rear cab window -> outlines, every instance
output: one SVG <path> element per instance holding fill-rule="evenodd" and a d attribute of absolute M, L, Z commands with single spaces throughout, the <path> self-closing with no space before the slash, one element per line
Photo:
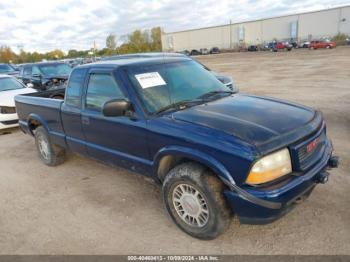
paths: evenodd
<path fill-rule="evenodd" d="M 65 100 L 65 104 L 70 106 L 77 107 L 81 107 L 81 94 L 82 88 L 84 84 L 84 81 L 87 70 L 86 68 L 78 68 L 73 70 L 69 78 L 68 84 L 66 89 Z"/>

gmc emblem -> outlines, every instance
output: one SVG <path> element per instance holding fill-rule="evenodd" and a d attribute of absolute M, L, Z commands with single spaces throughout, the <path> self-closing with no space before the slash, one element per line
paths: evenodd
<path fill-rule="evenodd" d="M 312 142 L 307 145 L 306 150 L 307 148 L 307 153 L 308 153 L 314 150 L 317 145 L 319 141 L 319 138 L 316 138 L 316 139 L 312 141 Z"/>

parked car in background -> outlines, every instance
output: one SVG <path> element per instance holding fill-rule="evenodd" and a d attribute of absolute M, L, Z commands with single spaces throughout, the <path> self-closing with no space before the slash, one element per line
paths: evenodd
<path fill-rule="evenodd" d="M 70 77 L 64 101 L 48 98 L 51 90 L 31 95 L 20 95 L 15 97 L 21 130 L 34 137 L 39 157 L 44 164 L 51 166 L 62 164 L 68 151 L 90 157 L 113 165 L 117 165 L 150 177 L 162 185 L 162 197 L 165 208 L 176 225 L 189 235 L 202 239 L 214 239 L 228 229 L 232 213 L 239 218 L 241 223 L 260 224 L 272 222 L 284 215 L 310 195 L 317 184 L 323 184 L 328 181 L 329 169 L 338 165 L 338 160 L 333 154 L 332 144 L 326 133 L 326 125 L 321 113 L 308 107 L 276 99 L 244 94 L 235 94 L 196 62 L 187 57 L 145 57 L 96 63 L 75 68 Z"/>
<path fill-rule="evenodd" d="M 184 51 L 180 51 L 176 53 L 182 54 L 188 56 L 190 56 L 190 51 L 186 50 L 182 50 Z"/>
<path fill-rule="evenodd" d="M 267 50 L 273 51 L 277 51 L 276 44 L 276 42 L 271 42 L 266 45 Z"/>
<path fill-rule="evenodd" d="M 291 40 L 290 45 L 293 46 L 291 47 L 296 49 L 299 48 L 298 42 L 296 41 L 292 41 Z"/>
<path fill-rule="evenodd" d="M 15 76 L 19 75 L 18 74 L 18 72 L 12 65 L 8 64 L 0 63 L 0 74 L 5 74 Z"/>
<path fill-rule="evenodd" d="M 82 60 L 76 59 L 68 59 L 64 61 L 61 61 L 67 64 L 71 67 L 73 68 L 81 64 L 82 64 Z"/>
<path fill-rule="evenodd" d="M 193 56 L 197 55 L 201 55 L 201 52 L 199 50 L 195 49 L 193 49 L 192 51 L 191 49 L 190 55 Z"/>
<path fill-rule="evenodd" d="M 212 47 L 209 52 L 211 53 L 209 54 L 219 54 L 220 53 L 220 49 L 217 47 Z"/>
<path fill-rule="evenodd" d="M 305 42 L 301 42 L 299 46 L 301 48 L 309 48 L 310 44 L 310 41 L 303 41 Z"/>
<path fill-rule="evenodd" d="M 41 90 L 45 90 L 64 87 L 70 73 L 72 69 L 70 66 L 65 63 L 61 62 L 44 62 L 38 63 L 26 64 L 20 67 L 19 77 L 23 82 L 25 84 L 31 83 L 35 89 Z"/>
<path fill-rule="evenodd" d="M 247 49 L 249 51 L 259 51 L 259 49 L 257 45 L 249 45 Z"/>
<path fill-rule="evenodd" d="M 14 64 L 9 64 L 13 69 L 14 67 L 14 70 L 18 72 L 19 70 L 18 65 Z"/>
<path fill-rule="evenodd" d="M 200 52 L 202 55 L 206 55 L 209 54 L 209 50 L 206 48 L 202 48 L 201 47 Z"/>
<path fill-rule="evenodd" d="M 336 43 L 332 41 L 328 40 L 320 40 L 315 41 L 311 41 L 310 45 L 309 46 L 310 49 L 320 49 L 324 48 L 331 49 L 336 47 Z"/>
<path fill-rule="evenodd" d="M 289 51 L 292 50 L 293 46 L 288 42 L 277 42 L 276 46 L 277 50 L 285 50 Z"/>
<path fill-rule="evenodd" d="M 292 46 L 292 45 L 287 42 L 272 42 L 268 44 L 268 49 L 275 52 L 283 50 L 287 51 L 291 51 L 293 47 Z"/>
<path fill-rule="evenodd" d="M 16 113 L 15 102 L 14 97 L 19 94 L 24 94 L 36 92 L 34 89 L 28 88 L 13 76 L 5 75 L 0 75 L 0 130 L 11 128 L 18 126 L 18 117 Z"/>

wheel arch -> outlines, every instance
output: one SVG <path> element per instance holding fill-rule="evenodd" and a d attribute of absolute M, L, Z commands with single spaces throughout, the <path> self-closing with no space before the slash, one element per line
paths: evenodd
<path fill-rule="evenodd" d="M 46 122 L 43 118 L 36 114 L 30 114 L 27 119 L 27 121 L 28 129 L 31 135 L 34 136 L 34 131 L 37 127 L 42 126 L 48 131 L 49 130 Z"/>
<path fill-rule="evenodd" d="M 197 150 L 190 148 L 181 147 L 177 146 L 173 146 L 167 147 L 159 151 L 155 158 L 154 165 L 154 173 L 157 178 L 161 181 L 163 181 L 167 173 L 175 166 L 184 162 L 196 162 L 208 168 L 213 171 L 216 176 L 225 184 L 229 186 L 229 184 L 234 185 L 235 183 L 229 172 L 222 163 L 221 163 L 213 157 L 207 154 Z"/>

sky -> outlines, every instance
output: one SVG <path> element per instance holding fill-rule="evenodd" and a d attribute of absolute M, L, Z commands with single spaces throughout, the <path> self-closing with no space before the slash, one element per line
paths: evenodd
<path fill-rule="evenodd" d="M 0 45 L 7 45 L 17 52 L 21 48 L 27 51 L 46 52 L 57 48 L 66 52 L 70 49 L 86 50 L 92 48 L 94 40 L 98 49 L 105 48 L 105 38 L 111 33 L 115 34 L 120 44 L 125 35 L 137 29 L 149 29 L 156 26 L 161 26 L 164 32 L 169 32 L 225 24 L 231 22 L 237 22 L 309 11 L 325 9 L 350 4 L 350 0 L 208 0 L 136 0 L 130 1 L 120 0 L 0 0 Z"/>

